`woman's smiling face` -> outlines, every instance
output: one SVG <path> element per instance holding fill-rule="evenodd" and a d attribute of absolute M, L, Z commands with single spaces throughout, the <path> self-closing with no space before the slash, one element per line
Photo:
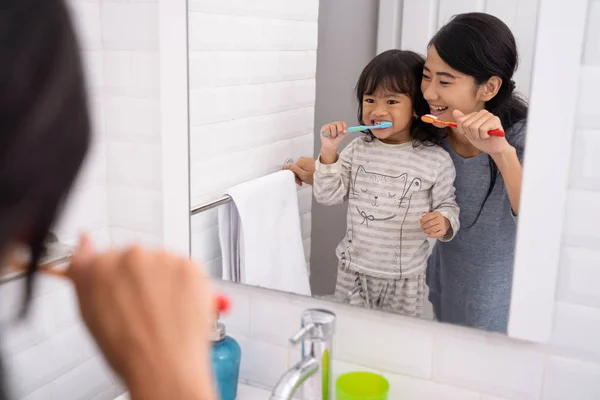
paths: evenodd
<path fill-rule="evenodd" d="M 450 67 L 439 55 L 434 46 L 430 46 L 427 53 L 427 59 L 423 71 L 423 77 L 421 85 L 421 89 L 424 97 L 430 107 L 430 113 L 441 120 L 448 121 L 454 121 L 452 111 L 456 109 L 466 114 L 478 111 L 483 109 L 485 105 L 481 91 L 481 86 L 477 85 L 473 77 L 464 74 Z"/>

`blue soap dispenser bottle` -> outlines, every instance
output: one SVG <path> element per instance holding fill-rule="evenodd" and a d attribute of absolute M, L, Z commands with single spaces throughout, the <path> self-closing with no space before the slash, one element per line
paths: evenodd
<path fill-rule="evenodd" d="M 236 400 L 238 383 L 241 358 L 241 348 L 237 341 L 231 337 L 226 335 L 226 329 L 224 324 L 217 319 L 214 326 L 212 341 L 212 367 L 218 391 L 219 400 Z"/>

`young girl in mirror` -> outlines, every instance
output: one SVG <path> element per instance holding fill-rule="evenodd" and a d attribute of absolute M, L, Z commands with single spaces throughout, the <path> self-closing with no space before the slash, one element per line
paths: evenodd
<path fill-rule="evenodd" d="M 364 137 L 354 140 L 338 155 L 338 148 L 347 135 L 347 123 L 339 121 L 321 127 L 321 149 L 314 178 L 314 194 L 317 202 L 328 205 L 338 204 L 348 200 L 347 234 L 335 250 L 339 260 L 335 295 L 357 305 L 388 310 L 410 316 L 421 316 L 425 291 L 425 275 L 429 246 L 428 237 L 450 242 L 459 229 L 459 211 L 454 192 L 455 169 L 449 154 L 438 145 L 443 138 L 443 131 L 422 122 L 417 116 L 425 114 L 430 110 L 420 91 L 424 59 L 412 51 L 389 50 L 377 56 L 365 67 L 357 82 L 358 118 L 362 125 L 376 125 L 387 122 L 392 124 L 390 128 L 368 130 Z"/>

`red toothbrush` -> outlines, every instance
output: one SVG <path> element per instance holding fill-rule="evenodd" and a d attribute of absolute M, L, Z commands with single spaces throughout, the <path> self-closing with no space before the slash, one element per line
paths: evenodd
<path fill-rule="evenodd" d="M 457 124 L 454 122 L 443 121 L 438 119 L 435 115 L 430 114 L 426 114 L 421 117 L 422 122 L 433 124 L 434 123 L 456 128 Z M 501 137 L 505 137 L 505 132 L 500 129 L 495 129 L 487 132 L 489 136 Z"/>

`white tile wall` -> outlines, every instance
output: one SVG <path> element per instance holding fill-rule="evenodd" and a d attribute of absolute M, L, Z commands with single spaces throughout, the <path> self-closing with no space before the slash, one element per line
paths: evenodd
<path fill-rule="evenodd" d="M 381 372 L 391 383 L 391 399 L 437 400 L 442 399 L 497 400 L 539 399 L 544 400 L 590 400 L 600 398 L 600 297 L 597 286 L 600 270 L 600 237 L 595 227 L 600 225 L 600 182 L 598 172 L 600 166 L 595 155 L 600 152 L 600 112 L 596 106 L 596 94 L 600 89 L 600 62 L 598 40 L 600 33 L 600 0 L 591 0 L 580 85 L 579 114 L 574 124 L 574 148 L 566 222 L 556 298 L 556 312 L 552 343 L 541 345 L 520 342 L 501 335 L 419 320 L 406 319 L 301 297 L 219 282 L 219 288 L 232 296 L 233 312 L 224 318 L 230 333 L 242 342 L 244 363 L 242 379 L 260 385 L 271 385 L 284 370 L 284 351 L 289 350 L 287 368 L 299 359 L 299 349 L 290 349 L 285 341 L 299 326 L 300 310 L 317 306 L 331 309 L 338 314 L 338 328 L 335 338 L 333 370 L 334 378 L 345 371 L 368 370 Z M 478 7 L 490 2 L 471 1 Z M 227 9 L 219 8 L 217 12 L 228 13 Z"/>
<path fill-rule="evenodd" d="M 162 243 L 162 211 L 159 98 L 158 1 L 128 2 L 104 0 L 68 0 L 80 42 L 87 82 L 94 134 L 91 150 L 62 219 L 55 229 L 59 238 L 68 243 L 75 243 L 80 230 L 90 233 L 97 247 L 103 248 L 111 245 L 122 245 L 136 241 L 151 245 Z M 103 360 L 81 322 L 72 290 L 68 284 L 43 277 L 39 281 L 29 320 L 3 330 L 1 337 L 2 352 L 6 359 L 14 399 L 43 400 L 112 400 L 124 390 Z M 20 303 L 21 288 L 16 282 L 3 286 L 0 292 L 0 314 L 5 327 L 10 314 Z"/>
<path fill-rule="evenodd" d="M 106 111 L 106 139 L 109 229 L 112 244 L 118 246 L 134 241 L 156 246 L 162 242 L 162 211 L 159 90 L 158 0 L 141 2 L 101 1 L 102 36 L 104 55 L 104 76 Z"/>
<path fill-rule="evenodd" d="M 280 170 L 286 158 L 296 158 L 313 152 L 313 139 L 317 34 L 318 0 L 268 1 L 243 2 L 231 0 L 212 1 L 192 0 L 189 5 L 190 141 L 191 206 L 219 198 L 228 187 Z M 217 211 L 213 210 L 192 218 L 192 254 L 214 272 L 220 269 L 220 251 L 218 241 Z M 302 229 L 307 260 L 310 254 L 310 225 L 311 187 L 299 189 Z"/>

